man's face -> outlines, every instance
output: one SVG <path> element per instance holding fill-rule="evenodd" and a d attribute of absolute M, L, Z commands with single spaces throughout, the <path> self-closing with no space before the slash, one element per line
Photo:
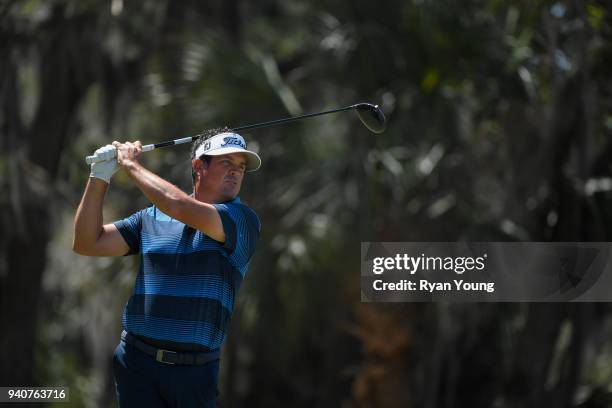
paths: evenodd
<path fill-rule="evenodd" d="M 219 156 L 213 156 L 209 164 L 204 163 L 202 176 L 202 180 L 205 189 L 209 190 L 215 195 L 219 197 L 221 201 L 232 199 L 238 195 L 244 176 L 247 162 L 244 154 L 240 153 L 233 153 Z"/>

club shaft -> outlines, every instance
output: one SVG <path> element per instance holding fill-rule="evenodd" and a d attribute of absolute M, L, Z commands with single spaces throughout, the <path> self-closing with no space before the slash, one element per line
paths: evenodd
<path fill-rule="evenodd" d="M 352 105 L 347 107 L 330 110 L 322 112 L 307 114 L 299 116 L 286 118 L 255 124 L 247 125 L 232 128 L 229 130 L 236 132 L 249 129 L 260 128 L 278 124 L 290 122 L 305 118 L 318 116 L 347 110 L 354 109 L 356 105 Z M 201 135 L 195 135 L 195 136 L 162 142 L 154 144 L 154 149 L 169 146 L 191 142 L 196 140 Z"/>
<path fill-rule="evenodd" d="M 260 128 L 278 124 L 290 122 L 306 118 L 318 116 L 332 113 L 354 109 L 356 105 L 351 105 L 351 106 L 320 112 L 308 114 L 292 117 L 275 120 L 256 124 L 248 125 L 232 128 L 231 130 L 238 132 L 239 131 L 251 129 L 256 128 Z"/>
<path fill-rule="evenodd" d="M 199 135 L 194 136 L 182 138 L 169 141 L 162 142 L 154 144 L 153 147 L 154 149 L 163 147 L 181 144 L 188 143 L 193 141 L 199 137 Z"/>
<path fill-rule="evenodd" d="M 255 124 L 247 125 L 231 128 L 230 130 L 236 132 L 249 129 L 260 128 L 294 121 L 306 118 L 355 109 L 359 104 L 349 106 L 326 111 L 286 118 Z M 148 151 L 164 147 L 187 143 L 194 141 L 202 135 L 194 135 L 196 136 L 187 137 L 143 146 L 143 151 Z M 101 161 L 103 160 L 96 155 L 86 156 L 86 163 L 90 164 Z"/>

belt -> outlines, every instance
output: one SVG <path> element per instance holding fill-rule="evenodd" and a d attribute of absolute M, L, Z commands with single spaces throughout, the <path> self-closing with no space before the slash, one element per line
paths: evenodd
<path fill-rule="evenodd" d="M 125 331 L 123 331 L 120 338 L 126 343 L 132 345 L 137 349 L 155 358 L 156 361 L 167 364 L 174 365 L 202 365 L 214 360 L 219 359 L 220 354 L 219 350 L 211 352 L 201 353 L 177 352 L 163 349 L 159 349 L 144 342 L 133 335 Z"/>

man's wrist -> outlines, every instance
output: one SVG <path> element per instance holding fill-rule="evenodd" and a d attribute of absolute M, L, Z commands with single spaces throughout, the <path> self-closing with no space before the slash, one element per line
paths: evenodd
<path fill-rule="evenodd" d="M 107 181 L 107 180 L 98 175 L 90 174 L 89 178 L 91 184 L 97 184 L 105 186 L 107 186 L 110 184 L 110 180 Z"/>
<path fill-rule="evenodd" d="M 130 160 L 124 160 L 120 165 L 125 171 L 129 173 L 139 169 L 141 166 L 139 162 L 138 161 Z"/>
<path fill-rule="evenodd" d="M 110 180 L 112 177 L 113 173 L 111 173 L 100 171 L 92 171 L 90 174 L 90 178 L 102 181 L 107 184 L 110 184 Z"/>

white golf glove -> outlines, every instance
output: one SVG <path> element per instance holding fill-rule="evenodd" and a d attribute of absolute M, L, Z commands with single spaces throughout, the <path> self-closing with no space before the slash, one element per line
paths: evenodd
<path fill-rule="evenodd" d="M 112 145 L 109 144 L 98 149 L 93 153 L 96 155 L 104 159 L 104 161 L 99 162 L 91 164 L 91 170 L 90 177 L 94 177 L 103 180 L 110 185 L 110 179 L 115 173 L 118 169 L 118 166 L 116 158 L 116 148 Z"/>

